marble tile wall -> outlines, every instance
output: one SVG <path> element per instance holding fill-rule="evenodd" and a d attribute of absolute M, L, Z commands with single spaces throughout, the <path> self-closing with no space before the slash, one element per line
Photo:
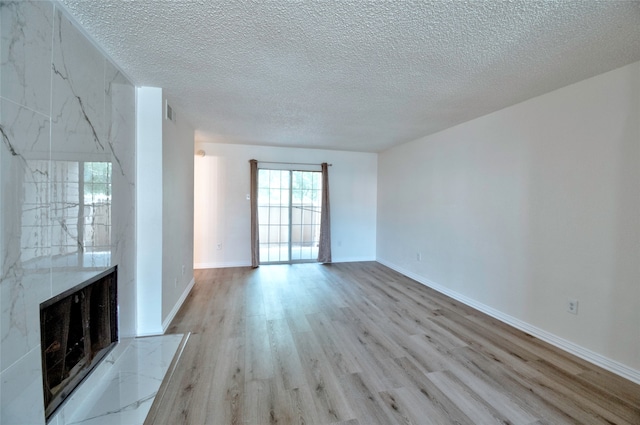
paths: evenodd
<path fill-rule="evenodd" d="M 116 264 L 119 266 L 118 287 L 121 337 L 135 334 L 135 162 L 135 88 L 127 79 L 74 25 L 56 3 L 47 1 L 0 1 L 0 219 L 0 424 L 44 424 L 40 354 L 39 303 Z"/>

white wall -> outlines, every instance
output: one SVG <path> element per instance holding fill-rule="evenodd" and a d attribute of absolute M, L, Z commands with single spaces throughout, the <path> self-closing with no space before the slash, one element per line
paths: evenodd
<path fill-rule="evenodd" d="M 175 122 L 162 118 L 162 167 L 163 171 L 162 194 L 162 236 L 163 240 L 162 251 L 162 315 L 163 329 L 167 328 L 194 283 L 193 278 L 194 180 L 194 158 L 192 149 L 194 144 L 194 128 L 174 109 L 177 118 Z M 163 105 L 168 100 L 164 96 Z"/>
<path fill-rule="evenodd" d="M 640 375 L 640 63 L 635 63 L 516 105 L 447 130 L 389 150 L 379 155 L 378 222 L 377 254 L 379 261 L 567 348 L 637 381 Z M 566 313 L 566 302 L 568 297 L 579 299 L 579 315 Z"/>
<path fill-rule="evenodd" d="M 174 123 L 165 118 L 166 99 L 161 88 L 141 87 L 137 89 L 137 146 L 138 150 L 137 167 L 138 188 L 137 193 L 137 279 L 137 332 L 137 336 L 163 334 L 194 284 L 193 274 L 193 156 L 191 148 L 194 142 L 194 129 L 186 120 L 180 119 Z"/>
<path fill-rule="evenodd" d="M 196 143 L 196 151 L 201 149 L 206 152 L 206 157 L 195 157 L 195 209 L 194 264 L 196 268 L 239 266 L 250 266 L 250 203 L 246 198 L 249 191 L 249 160 L 315 163 L 327 162 L 333 164 L 329 171 L 332 229 L 332 253 L 334 262 L 349 261 L 375 261 L 376 218 L 377 154 L 361 153 L 337 151 L 206 143 Z M 217 249 L 217 244 L 221 244 L 221 249 Z"/>

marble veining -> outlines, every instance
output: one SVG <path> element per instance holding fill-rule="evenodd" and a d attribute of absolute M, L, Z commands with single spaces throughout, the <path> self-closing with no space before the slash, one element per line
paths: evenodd
<path fill-rule="evenodd" d="M 104 153 L 104 145 L 102 141 L 105 137 L 104 108 L 104 75 L 105 59 L 100 53 L 70 22 L 60 11 L 56 11 L 52 63 L 53 81 L 52 117 L 54 134 L 52 142 L 54 148 L 66 153 L 71 146 L 74 152 L 87 152 Z"/>
<path fill-rule="evenodd" d="M 6 147 L 9 151 L 12 156 L 19 156 L 19 155 L 13 146 L 3 126 L 0 125 L 0 133 L 2 137 L 4 143 Z"/>
<path fill-rule="evenodd" d="M 2 98 L 0 102 L 0 125 L 11 149 L 4 145 L 0 151 L 0 169 L 2 209 L 0 234 L 2 258 L 0 279 L 1 313 L 0 338 L 1 366 L 3 370 L 39 344 L 37 304 L 50 296 L 48 263 L 34 264 L 28 260 L 50 257 L 49 232 L 49 201 L 48 196 L 49 174 L 49 161 L 38 161 L 39 153 L 49 147 L 49 120 L 41 114 Z"/>
<path fill-rule="evenodd" d="M 2 71 L 0 75 L 0 91 L 3 97 L 34 111 L 48 115 L 50 107 L 50 93 L 51 45 L 53 14 L 54 7 L 51 2 L 34 2 L 30 3 L 1 1 L 0 6 L 0 34 L 2 41 L 2 48 L 0 52 L 0 62 L 2 66 Z"/>
<path fill-rule="evenodd" d="M 118 265 L 118 280 L 120 336 L 130 336 L 135 334 L 135 106 L 135 88 L 74 24 L 54 1 L 0 1 L 0 232 L 0 424 L 44 424 L 40 349 L 39 304 L 114 265 Z"/>
<path fill-rule="evenodd" d="M 182 340 L 183 335 L 165 335 L 163 336 L 125 340 L 119 344 L 125 346 L 124 350 L 120 347 L 115 349 L 116 353 L 109 355 L 103 363 L 102 369 L 91 375 L 81 386 L 91 388 L 79 392 L 53 416 L 50 425 L 74 425 L 78 424 L 97 425 L 142 425 L 146 417 L 171 362 Z"/>

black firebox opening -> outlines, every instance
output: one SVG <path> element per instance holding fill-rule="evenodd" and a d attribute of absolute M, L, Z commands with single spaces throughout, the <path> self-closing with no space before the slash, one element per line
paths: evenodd
<path fill-rule="evenodd" d="M 41 349 L 45 414 L 47 420 L 62 403 L 117 342 L 118 338 L 117 319 L 117 265 L 51 299 L 44 302 L 40 305 Z"/>

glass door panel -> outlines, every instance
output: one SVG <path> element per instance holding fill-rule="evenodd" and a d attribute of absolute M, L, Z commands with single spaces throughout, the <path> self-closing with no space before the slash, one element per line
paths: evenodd
<path fill-rule="evenodd" d="M 313 261 L 317 259 L 319 238 L 321 198 L 321 173 L 305 171 L 275 170 L 259 169 L 258 209 L 259 213 L 260 263 L 283 263 Z"/>
<path fill-rule="evenodd" d="M 258 199 L 260 250 L 260 261 L 265 263 L 290 262 L 289 247 L 289 221 L 290 199 L 290 179 L 288 170 L 275 170 L 259 169 Z"/>
<path fill-rule="evenodd" d="M 292 211 L 291 234 L 291 240 L 292 260 L 305 261 L 316 260 L 318 253 L 321 201 L 321 173 L 317 172 L 299 171 L 292 171 L 292 198 L 291 207 Z"/>

